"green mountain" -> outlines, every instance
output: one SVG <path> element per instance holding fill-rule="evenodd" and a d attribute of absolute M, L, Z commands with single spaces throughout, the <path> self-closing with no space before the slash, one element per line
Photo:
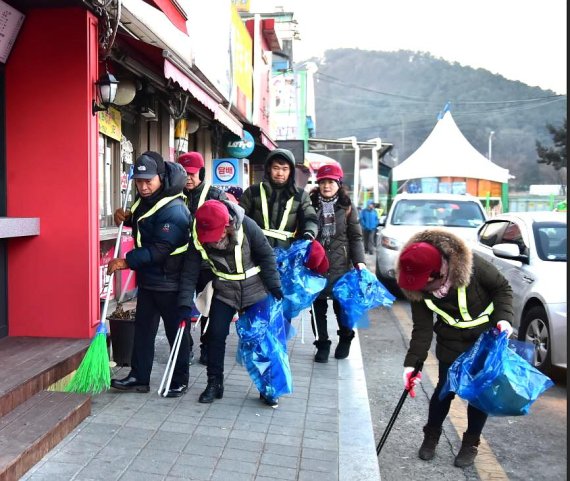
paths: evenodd
<path fill-rule="evenodd" d="M 490 134 L 492 130 L 491 154 L 493 162 L 509 170 L 516 177 L 510 184 L 511 191 L 527 190 L 529 184 L 549 184 L 566 183 L 565 172 L 557 172 L 550 166 L 537 164 L 536 140 L 548 146 L 553 144 L 546 125 L 561 126 L 567 114 L 567 96 L 527 85 L 518 81 L 512 81 L 483 69 L 475 69 L 434 57 L 427 53 L 407 51 L 388 52 L 353 49 L 327 50 L 323 58 L 309 60 L 316 63 L 318 69 L 315 76 L 316 124 L 315 138 L 337 138 L 355 135 L 360 141 L 378 137 L 395 146 L 391 154 L 396 162 L 402 162 L 420 146 L 435 126 L 438 114 L 448 102 L 454 119 L 464 135 L 481 154 L 488 156 Z"/>

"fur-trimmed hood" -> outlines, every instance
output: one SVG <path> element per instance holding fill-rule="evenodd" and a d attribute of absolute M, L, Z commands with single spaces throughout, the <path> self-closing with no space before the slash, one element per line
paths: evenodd
<path fill-rule="evenodd" d="M 415 234 L 405 243 L 400 252 L 413 243 L 424 242 L 431 244 L 439 250 L 447 261 L 449 266 L 449 274 L 451 281 L 452 288 L 457 288 L 463 286 L 467 286 L 470 282 L 473 266 L 473 253 L 466 243 L 460 237 L 445 230 L 436 228 L 432 228 L 421 231 Z M 422 301 L 425 297 L 425 293 L 418 291 L 413 291 L 402 289 L 402 291 L 409 300 L 416 301 Z M 399 277 L 400 265 L 398 257 L 395 270 L 396 272 L 396 279 Z"/>

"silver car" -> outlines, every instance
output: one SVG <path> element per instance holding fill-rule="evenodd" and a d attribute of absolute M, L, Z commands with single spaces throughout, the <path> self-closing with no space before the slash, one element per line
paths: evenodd
<path fill-rule="evenodd" d="M 395 281 L 395 263 L 400 250 L 412 235 L 424 229 L 437 227 L 446 229 L 458 235 L 469 242 L 476 242 L 478 229 L 486 219 L 486 215 L 480 201 L 475 197 L 468 195 L 437 193 L 428 194 L 412 193 L 396 194 L 386 218 L 380 221 L 381 228 L 376 249 L 376 276 L 393 294 L 401 295 Z"/>
<path fill-rule="evenodd" d="M 523 340 L 534 344 L 534 365 L 544 372 L 550 372 L 552 365 L 566 369 L 567 363 L 567 226 L 566 212 L 522 212 L 498 215 L 489 220 L 480 228 L 475 249 L 496 265 L 510 282 L 514 292 L 514 328 L 519 340 Z"/>

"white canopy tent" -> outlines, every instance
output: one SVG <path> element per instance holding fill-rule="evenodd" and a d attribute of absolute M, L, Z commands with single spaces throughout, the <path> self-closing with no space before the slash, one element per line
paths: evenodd
<path fill-rule="evenodd" d="M 488 180 L 501 183 L 507 183 L 509 179 L 514 177 L 508 171 L 489 160 L 477 151 L 463 135 L 453 119 L 451 114 L 448 110 L 437 123 L 431 133 L 418 149 L 399 165 L 392 169 L 392 180 L 397 181 L 435 177 L 462 177 Z"/>

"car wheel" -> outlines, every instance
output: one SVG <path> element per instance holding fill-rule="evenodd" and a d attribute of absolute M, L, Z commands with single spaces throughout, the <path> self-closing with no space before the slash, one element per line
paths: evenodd
<path fill-rule="evenodd" d="M 549 328 L 545 310 L 542 307 L 536 306 L 527 311 L 523 318 L 522 325 L 522 341 L 534 344 L 534 366 L 543 372 L 548 372 L 551 368 L 551 345 Z"/>

